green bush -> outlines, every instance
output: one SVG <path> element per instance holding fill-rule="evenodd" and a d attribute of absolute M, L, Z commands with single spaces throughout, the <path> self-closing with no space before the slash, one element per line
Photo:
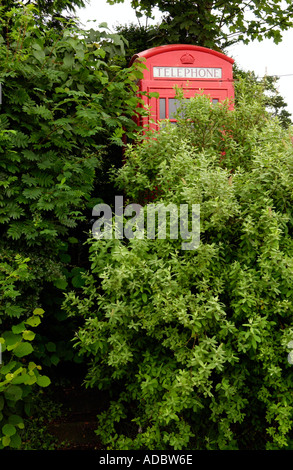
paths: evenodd
<path fill-rule="evenodd" d="M 111 143 L 121 144 L 123 132 L 130 134 L 136 128 L 132 118 L 138 100 L 134 93 L 137 88 L 135 81 L 140 72 L 134 68 L 124 69 L 115 66 L 111 57 L 124 47 L 120 37 L 103 31 L 81 31 L 72 26 L 63 29 L 61 33 L 44 25 L 41 30 L 35 22 L 33 6 L 25 8 L 13 8 L 1 18 L 0 31 L 0 79 L 3 91 L 0 120 L 1 213 L 0 221 L 6 240 L 21 240 L 28 246 L 54 245 L 55 251 L 61 236 L 69 233 L 85 216 L 84 212 L 95 184 L 96 170 L 102 167 L 102 151 Z"/>
<path fill-rule="evenodd" d="M 23 311 L 15 302 L 17 297 L 21 295 L 18 286 L 22 283 L 30 280 L 29 259 L 23 259 L 17 254 L 14 260 L 2 260 L 0 264 L 0 323 L 1 327 L 0 346 L 0 440 L 0 449 L 7 447 L 20 449 L 21 445 L 21 434 L 24 427 L 24 418 L 30 415 L 31 409 L 31 398 L 36 386 L 47 387 L 51 381 L 47 376 L 40 373 L 42 367 L 29 359 L 34 350 L 33 343 L 36 335 L 33 329 L 39 325 L 44 312 L 42 308 L 36 308 L 30 317 L 18 321 Z"/>
<path fill-rule="evenodd" d="M 30 279 L 20 285 L 21 302 L 9 307 L 25 317 L 29 316 L 36 306 L 42 306 L 46 312 L 41 329 L 43 346 L 36 351 L 42 361 L 48 365 L 73 354 L 71 348 L 68 352 L 68 332 L 72 326 L 63 321 L 65 316 L 60 307 L 66 286 L 77 288 L 82 284 L 81 274 L 87 262 L 87 257 L 81 250 L 81 244 L 89 229 L 88 223 L 93 198 L 100 196 L 100 185 L 104 179 L 104 168 L 108 166 L 106 148 L 121 145 L 124 133 L 131 137 L 136 126 L 132 118 L 139 99 L 135 94 L 137 87 L 135 82 L 141 73 L 137 67 L 123 69 L 115 65 L 115 57 L 124 53 L 124 42 L 119 35 L 110 33 L 104 26 L 97 30 L 81 31 L 74 25 L 65 23 L 61 29 L 52 28 L 46 22 L 40 27 L 38 11 L 35 6 L 0 7 L 0 82 L 2 86 L 2 101 L 0 109 L 0 259 L 4 260 L 7 254 L 14 259 L 16 254 L 30 259 Z M 67 348 L 67 352 L 60 349 L 57 340 Z"/>
<path fill-rule="evenodd" d="M 69 314 L 84 318 L 84 323 L 76 333 L 75 345 L 88 362 L 86 386 L 109 390 L 110 401 L 108 409 L 99 415 L 98 434 L 110 449 L 280 449 L 288 447 L 292 427 L 293 397 L 292 393 L 293 371 L 288 356 L 293 335 L 292 321 L 293 275 L 292 206 L 293 149 L 290 134 L 265 112 L 261 90 L 256 86 L 246 91 L 245 83 L 239 82 L 237 89 L 237 107 L 229 111 L 227 103 L 213 106 L 205 95 L 196 97 L 185 104 L 185 117 L 179 120 L 178 126 L 165 125 L 158 133 L 150 134 L 140 143 L 128 147 L 125 166 L 116 173 L 117 184 L 127 197 L 127 203 L 149 201 L 180 204 L 200 204 L 200 244 L 197 250 L 182 250 L 179 239 L 89 239 L 91 268 L 86 276 L 82 294 L 68 294 L 63 306 Z"/>
<path fill-rule="evenodd" d="M 0 287 L 2 296 L 0 300 L 0 332 L 3 362 L 0 366 L 0 387 L 1 399 L 0 436 L 3 446 L 19 447 L 19 429 L 23 427 L 22 411 L 29 410 L 25 400 L 30 397 L 35 385 L 48 385 L 48 380 L 40 374 L 39 367 L 57 365 L 60 360 L 71 359 L 74 355 L 70 342 L 74 329 L 60 306 L 67 286 L 78 289 L 83 283 L 81 275 L 88 260 L 80 251 L 80 245 L 88 226 L 92 201 L 99 196 L 99 185 L 103 178 L 108 156 L 106 151 L 109 146 L 121 146 L 124 133 L 131 137 L 136 126 L 132 118 L 138 101 L 136 79 L 142 74 L 138 67 L 123 69 L 115 64 L 115 57 L 124 53 L 124 42 L 119 35 L 110 33 L 104 26 L 97 30 L 81 31 L 73 24 L 65 23 L 59 28 L 51 27 L 33 4 L 0 7 L 0 81 L 2 88 L 2 100 L 0 108 Z M 36 334 L 30 328 L 39 324 L 42 311 L 45 312 Z"/>

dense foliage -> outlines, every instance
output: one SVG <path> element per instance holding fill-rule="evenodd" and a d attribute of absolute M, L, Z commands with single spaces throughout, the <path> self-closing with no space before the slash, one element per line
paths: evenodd
<path fill-rule="evenodd" d="M 68 21 L 75 19 L 75 12 L 77 8 L 82 8 L 86 6 L 87 0 L 12 0 L 1 0 L 0 5 L 5 12 L 10 11 L 14 7 L 32 7 L 34 11 L 34 16 L 37 23 L 42 28 L 45 23 L 49 24 L 50 26 L 58 29 L 62 29 L 64 20 Z"/>
<path fill-rule="evenodd" d="M 282 449 L 289 445 L 292 433 L 293 392 L 293 371 L 288 356 L 293 335 L 292 317 L 293 247 L 292 205 L 293 147 L 290 133 L 266 112 L 262 90 L 256 85 L 248 87 L 241 80 L 237 85 L 237 107 L 230 111 L 227 104 L 212 105 L 206 96 L 198 96 L 184 103 L 184 118 L 179 118 L 178 126 L 165 126 L 157 133 L 149 135 L 141 142 L 128 146 L 125 166 L 115 175 L 119 193 L 125 194 L 125 203 L 147 203 L 149 199 L 165 204 L 200 204 L 200 244 L 197 250 L 181 250 L 181 240 L 167 238 L 89 239 L 91 268 L 85 277 L 85 283 L 80 294 L 72 293 L 67 295 L 64 307 L 69 314 L 84 317 L 84 323 L 77 332 L 75 343 L 78 351 L 88 362 L 87 386 L 108 390 L 111 400 L 107 409 L 99 415 L 98 434 L 110 449 Z"/>
<path fill-rule="evenodd" d="M 136 126 L 132 118 L 139 98 L 134 95 L 137 88 L 135 81 L 142 74 L 136 67 L 122 69 L 115 64 L 114 57 L 124 52 L 124 40 L 118 35 L 109 33 L 103 28 L 97 31 L 80 31 L 73 26 L 63 28 L 61 32 L 44 24 L 41 29 L 36 19 L 38 11 L 32 4 L 25 8 L 1 8 L 0 37 L 0 82 L 2 86 L 2 99 L 0 119 L 0 234 L 0 279 L 5 288 L 5 296 L 1 299 L 0 322 L 0 334 L 3 347 L 1 374 L 6 374 L 0 392 L 1 398 L 9 384 L 25 384 L 26 388 L 33 384 L 37 369 L 29 366 L 37 358 L 41 365 L 56 365 L 61 359 L 74 357 L 69 341 L 74 331 L 60 308 L 63 292 L 67 286 L 78 288 L 83 282 L 81 275 L 88 261 L 79 248 L 89 229 L 88 220 L 95 197 L 101 197 L 101 187 L 107 162 L 104 149 L 115 148 L 121 162 L 121 148 L 123 135 L 132 136 Z M 23 346 L 23 339 L 32 340 L 33 334 L 27 332 L 31 316 L 36 311 L 45 311 L 35 339 L 36 347 Z M 29 364 L 24 354 L 22 368 L 15 358 L 19 350 L 34 354 Z M 9 440 L 4 431 L 4 445 L 20 443 L 17 438 Z M 6 419 L 8 411 L 3 408 L 1 418 Z M 1 409 L 5 402 L 1 399 Z"/>
<path fill-rule="evenodd" d="M 132 0 L 131 4 L 138 16 L 144 14 L 150 17 L 157 7 L 162 14 L 162 20 L 160 27 L 162 44 L 167 43 L 192 43 L 207 47 L 214 48 L 218 47 L 222 49 L 232 44 L 239 42 L 247 43 L 251 40 L 257 40 L 261 41 L 265 38 L 272 38 L 276 44 L 282 40 L 282 32 L 290 29 L 293 24 L 293 8 L 291 0 L 282 1 L 278 0 L 251 0 L 223 2 L 222 0 L 182 0 L 178 1 L 170 0 Z M 109 4 L 123 3 L 125 0 L 107 0 Z"/>
<path fill-rule="evenodd" d="M 236 63 L 234 63 L 233 68 L 233 76 L 236 81 L 240 78 L 245 80 L 248 85 L 254 87 L 255 83 L 258 83 L 260 87 L 262 87 L 264 95 L 263 100 L 267 111 L 274 117 L 278 118 L 279 122 L 283 127 L 288 128 L 292 125 L 292 116 L 288 110 L 288 106 L 283 97 L 278 90 L 279 86 L 279 78 L 275 76 L 265 76 L 259 79 L 252 70 L 248 72 L 240 69 Z"/>
<path fill-rule="evenodd" d="M 31 316 L 11 324 L 10 319 L 20 316 L 21 307 L 17 305 L 17 297 L 21 295 L 20 285 L 29 281 L 31 277 L 28 264 L 29 259 L 22 259 L 19 255 L 15 255 L 15 259 L 11 260 L 10 256 L 6 255 L 1 259 L 0 270 L 0 325 L 1 331 L 0 344 L 1 356 L 0 379 L 0 450 L 6 447 L 19 448 L 21 444 L 21 433 L 24 428 L 24 417 L 31 414 L 31 396 L 36 386 L 47 387 L 50 383 L 50 379 L 40 373 L 41 367 L 32 360 L 28 361 L 34 349 L 32 345 L 36 334 L 32 329 L 39 325 L 44 312 L 42 308 L 35 308 Z"/>
<path fill-rule="evenodd" d="M 63 8 L 69 11 L 84 4 L 83 0 L 25 0 L 21 2 L 2 2 L 0 10 L 0 82 L 2 86 L 0 131 L 0 448 L 21 448 L 26 416 L 31 415 L 32 395 L 50 384 L 51 366 L 68 359 L 89 361 L 86 385 L 105 389 L 112 399 L 107 410 L 100 415 L 98 433 L 105 444 L 114 449 L 195 449 L 282 448 L 288 445 L 291 435 L 292 407 L 292 354 L 287 358 L 292 346 L 292 219 L 291 215 L 292 145 L 290 132 L 284 130 L 264 109 L 269 102 L 254 80 L 237 85 L 236 110 L 231 112 L 225 104 L 212 107 L 207 97 L 199 96 L 185 104 L 185 117 L 178 115 L 178 127 L 167 126 L 127 147 L 125 166 L 113 172 L 113 180 L 128 202 L 201 205 L 201 244 L 195 251 L 182 251 L 180 239 L 88 239 L 87 247 L 82 244 L 88 237 L 92 207 L 106 197 L 107 171 L 112 163 L 121 165 L 123 138 L 135 139 L 137 128 L 133 119 L 138 102 L 136 81 L 141 75 L 142 64 L 127 68 L 124 57 L 126 41 L 118 34 L 110 34 L 103 24 L 99 30 L 82 31 L 58 16 Z M 223 10 L 223 18 L 239 29 L 240 39 L 271 33 L 277 42 L 290 23 L 289 8 L 279 18 L 278 29 L 261 29 L 274 26 L 280 3 L 260 3 L 254 12 L 264 23 L 247 25 L 235 2 Z M 188 10 L 184 8 L 184 16 L 167 19 L 163 29 L 154 29 L 160 40 L 162 31 L 171 32 L 179 19 L 182 32 L 192 38 L 191 24 L 183 23 Z M 211 26 L 215 2 L 207 10 L 204 45 L 212 44 L 218 33 Z M 132 2 L 137 6 L 148 7 L 148 2 Z M 77 330 L 74 351 L 71 340 Z"/>

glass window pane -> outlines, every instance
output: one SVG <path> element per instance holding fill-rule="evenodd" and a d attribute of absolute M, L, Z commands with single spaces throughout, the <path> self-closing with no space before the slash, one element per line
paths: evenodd
<path fill-rule="evenodd" d="M 169 103 L 168 101 L 169 107 L 169 119 L 175 119 L 176 117 L 176 113 L 179 107 L 185 108 L 184 107 L 184 101 L 185 103 L 188 99 L 189 98 L 185 98 L 183 101 L 175 98 L 169 98 Z M 180 117 L 183 118 L 184 116 L 184 111 L 182 110 L 181 114 L 180 112 Z"/>
<path fill-rule="evenodd" d="M 219 99 L 214 99 L 213 97 L 212 102 L 214 104 L 215 104 L 219 102 Z"/>
<path fill-rule="evenodd" d="M 166 99 L 164 98 L 160 98 L 159 101 L 159 113 L 160 119 L 166 119 Z"/>
<path fill-rule="evenodd" d="M 174 98 L 169 98 L 169 119 L 174 119 L 176 116 L 176 112 L 178 108 L 180 105 L 180 101 Z"/>

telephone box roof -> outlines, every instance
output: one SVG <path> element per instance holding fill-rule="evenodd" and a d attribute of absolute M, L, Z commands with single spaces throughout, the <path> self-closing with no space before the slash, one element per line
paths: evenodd
<path fill-rule="evenodd" d="M 173 44 L 171 45 L 165 45 L 152 48 L 143 51 L 135 54 L 130 61 L 131 66 L 135 60 L 142 57 L 147 59 L 153 56 L 168 52 L 176 51 L 181 50 L 189 50 L 206 53 L 216 56 L 233 64 L 235 60 L 231 58 L 222 53 L 205 47 L 187 44 Z"/>

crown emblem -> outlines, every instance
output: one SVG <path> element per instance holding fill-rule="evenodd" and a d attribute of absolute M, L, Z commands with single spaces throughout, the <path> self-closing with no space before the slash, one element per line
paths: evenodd
<path fill-rule="evenodd" d="M 187 53 L 183 55 L 180 59 L 181 63 L 184 64 L 193 64 L 195 59 L 194 58 L 191 54 Z"/>

